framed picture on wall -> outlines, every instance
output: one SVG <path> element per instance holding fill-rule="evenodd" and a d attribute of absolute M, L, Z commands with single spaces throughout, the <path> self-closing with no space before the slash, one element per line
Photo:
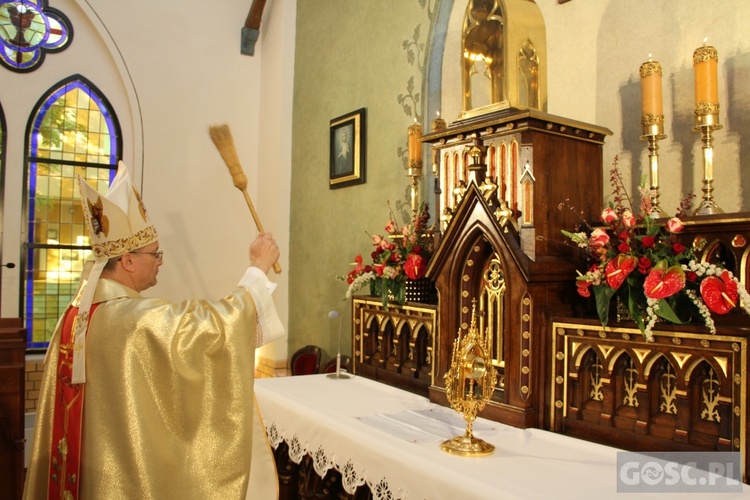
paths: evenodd
<path fill-rule="evenodd" d="M 365 158 L 366 120 L 365 107 L 355 111 L 331 120 L 330 125 L 330 155 L 329 178 L 329 188 L 333 189 L 365 183 Z"/>

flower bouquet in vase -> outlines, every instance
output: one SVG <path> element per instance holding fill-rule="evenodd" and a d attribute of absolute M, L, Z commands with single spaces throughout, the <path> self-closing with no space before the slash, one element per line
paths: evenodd
<path fill-rule="evenodd" d="M 652 216 L 653 206 L 651 201 L 655 195 L 642 184 L 639 189 L 641 199 L 638 213 L 634 210 L 632 201 L 626 190 L 615 158 L 610 175 L 613 198 L 601 213 L 601 225 L 594 227 L 584 220 L 576 232 L 561 232 L 585 254 L 589 268 L 577 275 L 576 286 L 579 295 L 594 298 L 597 313 L 603 327 L 608 324 L 613 299 L 622 304 L 645 337 L 650 340 L 657 319 L 680 325 L 700 319 L 713 334 L 716 330 L 712 314 L 726 314 L 740 305 L 750 314 L 750 296 L 735 276 L 720 263 L 714 264 L 697 260 L 692 249 L 679 242 L 677 236 L 683 229 L 683 217 L 690 210 L 692 194 L 683 199 L 675 216 L 662 223 Z M 562 203 L 558 208 L 562 210 L 567 207 Z"/>
<path fill-rule="evenodd" d="M 338 277 L 349 285 L 345 296 L 345 300 L 364 287 L 369 286 L 371 295 L 379 296 L 385 307 L 391 302 L 403 304 L 407 301 L 421 298 L 425 294 L 412 293 L 411 288 L 420 287 L 422 291 L 431 289 L 431 283 L 425 283 L 425 274 L 429 260 L 434 250 L 434 228 L 428 226 L 430 216 L 427 203 L 422 203 L 419 210 L 413 212 L 410 221 L 403 226 L 399 226 L 392 211 L 383 233 L 370 236 L 374 248 L 370 255 L 371 263 L 366 265 L 361 254 L 354 258 L 354 269 L 345 276 Z"/>

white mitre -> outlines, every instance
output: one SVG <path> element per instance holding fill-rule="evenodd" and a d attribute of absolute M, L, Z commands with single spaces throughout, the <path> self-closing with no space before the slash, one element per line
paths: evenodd
<path fill-rule="evenodd" d="M 128 167 L 120 161 L 117 173 L 106 195 L 102 195 L 94 189 L 79 175 L 78 180 L 86 226 L 92 247 L 95 259 L 88 277 L 83 276 L 78 294 L 80 298 L 78 313 L 74 325 L 74 349 L 72 379 L 73 383 L 85 383 L 86 378 L 85 363 L 85 343 L 89 320 L 89 315 L 97 283 L 104 267 L 109 260 L 150 244 L 158 239 L 157 232 L 149 220 L 140 195 L 132 183 Z"/>

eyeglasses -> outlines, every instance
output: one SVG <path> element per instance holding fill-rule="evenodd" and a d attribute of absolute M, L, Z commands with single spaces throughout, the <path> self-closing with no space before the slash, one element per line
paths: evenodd
<path fill-rule="evenodd" d="M 162 251 L 152 252 L 148 252 L 132 251 L 131 254 L 147 254 L 152 255 L 159 261 L 163 260 L 163 256 L 164 252 Z"/>

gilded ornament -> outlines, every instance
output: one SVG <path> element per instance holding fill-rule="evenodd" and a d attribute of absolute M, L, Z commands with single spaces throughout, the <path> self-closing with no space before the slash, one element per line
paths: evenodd
<path fill-rule="evenodd" d="M 692 244 L 693 249 L 694 249 L 699 252 L 703 250 L 707 244 L 708 243 L 706 239 L 702 236 L 696 236 Z"/>
<path fill-rule="evenodd" d="M 476 300 L 474 300 L 471 327 L 466 335 L 462 337 L 460 330 L 454 343 L 450 368 L 444 376 L 447 399 L 454 410 L 463 414 L 466 425 L 465 433 L 442 443 L 440 448 L 445 452 L 460 456 L 485 456 L 494 452 L 494 445 L 474 437 L 472 428 L 478 412 L 482 410 L 493 395 L 497 382 L 497 373 L 491 362 L 492 336 L 491 329 L 481 334 L 476 327 Z"/>
<path fill-rule="evenodd" d="M 560 400 L 556 400 L 554 404 L 555 404 L 555 407 L 559 409 L 563 407 L 563 402 Z"/>
<path fill-rule="evenodd" d="M 738 235 L 734 236 L 731 243 L 733 247 L 737 248 L 741 248 L 745 246 L 746 244 L 746 240 L 743 235 Z"/>
<path fill-rule="evenodd" d="M 694 116 L 698 117 L 702 117 L 710 115 L 718 115 L 720 110 L 720 105 L 717 103 L 700 102 L 695 104 L 694 111 Z"/>
<path fill-rule="evenodd" d="M 649 61 L 644 63 L 640 66 L 640 77 L 642 78 L 656 74 L 662 76 L 662 67 L 658 62 L 654 61 Z"/>
<path fill-rule="evenodd" d="M 558 351 L 556 354 L 556 359 L 559 360 L 563 360 L 564 358 L 565 357 L 563 352 L 562 351 Z"/>
<path fill-rule="evenodd" d="M 565 329 L 563 328 L 558 328 L 557 331 L 558 335 L 564 336 L 565 334 Z"/>
<path fill-rule="evenodd" d="M 527 394 L 529 392 L 529 388 L 526 386 L 522 386 L 521 388 L 521 392 L 525 394 Z"/>
<path fill-rule="evenodd" d="M 564 382 L 564 377 L 558 375 L 555 380 L 557 384 L 563 384 Z"/>
<path fill-rule="evenodd" d="M 718 61 L 718 52 L 716 48 L 711 46 L 703 46 L 705 47 L 700 47 L 695 50 L 693 56 L 693 63 L 697 64 L 709 61 L 711 59 Z"/>
<path fill-rule="evenodd" d="M 643 127 L 662 126 L 664 125 L 664 115 L 656 115 L 649 113 L 641 116 L 641 124 Z"/>
<path fill-rule="evenodd" d="M 529 298 L 527 297 L 526 297 L 522 300 L 522 304 L 528 306 L 530 303 L 531 302 Z"/>
<path fill-rule="evenodd" d="M 681 345 L 682 342 L 680 338 L 673 338 L 672 341 L 673 344 L 677 345 Z"/>

